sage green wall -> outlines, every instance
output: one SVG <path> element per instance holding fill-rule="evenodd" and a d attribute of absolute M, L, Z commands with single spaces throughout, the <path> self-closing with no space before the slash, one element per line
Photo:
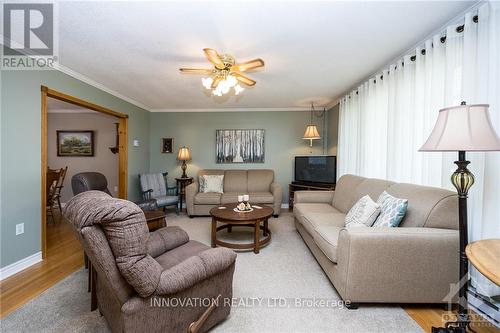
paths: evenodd
<path fill-rule="evenodd" d="M 276 179 L 283 187 L 283 202 L 288 203 L 288 185 L 293 179 L 293 156 L 298 155 L 323 153 L 323 140 L 316 140 L 311 151 L 308 141 L 302 139 L 306 125 L 309 121 L 309 112 L 301 112 L 295 111 L 287 112 L 283 111 L 273 112 L 261 111 L 257 112 L 193 112 L 151 113 L 151 160 L 150 167 L 152 172 L 169 171 L 170 180 L 181 175 L 180 163 L 176 159 L 176 154 L 179 148 L 185 145 L 189 147 L 191 151 L 192 161 L 188 163 L 187 172 L 189 176 L 195 176 L 198 170 L 208 168 L 231 169 L 268 168 L 274 170 Z M 259 164 L 215 164 L 215 141 L 216 129 L 246 129 L 265 129 L 265 163 Z M 174 154 L 161 154 L 161 141 L 163 137 L 174 138 Z M 322 119 L 315 119 L 319 130 L 322 131 Z M 323 137 L 327 134 L 321 133 Z"/>
<path fill-rule="evenodd" d="M 328 111 L 327 123 L 329 134 L 328 138 L 327 143 L 328 154 L 333 155 L 337 155 L 338 137 L 339 112 L 339 104 L 337 104 Z"/>
<path fill-rule="evenodd" d="M 59 91 L 129 115 L 129 150 L 128 154 L 129 190 L 129 199 L 139 199 L 137 174 L 149 169 L 149 122 L 150 113 L 142 109 L 58 71 L 27 71 L 2 71 L 1 76 L 1 183 L 0 260 L 3 267 L 40 251 L 41 247 L 41 169 L 41 99 L 40 86 L 44 85 Z M 24 223 L 24 234 L 15 237 L 15 226 L 19 223 Z M 140 147 L 132 147 L 132 139 L 140 139 Z"/>

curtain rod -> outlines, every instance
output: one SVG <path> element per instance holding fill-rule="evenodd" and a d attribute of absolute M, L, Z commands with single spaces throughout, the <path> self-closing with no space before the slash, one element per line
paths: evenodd
<path fill-rule="evenodd" d="M 458 33 L 462 33 L 464 30 L 465 24 L 457 26 L 456 31 Z M 472 20 L 474 23 L 478 23 L 479 19 L 478 15 L 474 15 Z M 440 38 L 440 42 L 443 43 L 447 42 L 446 41 L 446 35 Z M 410 61 L 412 61 L 412 62 L 416 60 L 416 55 L 414 55 L 410 57 Z M 426 54 L 426 50 L 425 48 L 421 50 L 421 54 L 424 55 Z M 381 75 L 379 80 L 383 80 L 383 75 Z M 404 61 L 400 64 L 404 67 Z M 374 78 L 373 83 L 376 83 L 376 79 L 375 80 Z M 358 90 L 356 90 L 356 95 L 358 95 Z M 397 67 L 397 65 L 395 65 L 395 70 Z M 348 95 L 348 98 L 350 98 L 350 95 Z"/>

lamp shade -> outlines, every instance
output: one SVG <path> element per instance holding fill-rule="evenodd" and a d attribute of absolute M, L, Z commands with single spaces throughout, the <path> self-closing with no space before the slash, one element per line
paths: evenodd
<path fill-rule="evenodd" d="M 306 128 L 303 138 L 303 139 L 307 139 L 312 140 L 319 139 L 321 138 L 316 126 L 317 125 L 308 125 Z"/>
<path fill-rule="evenodd" d="M 189 148 L 185 147 L 181 147 L 183 148 L 180 148 L 178 154 L 177 159 L 180 161 L 187 161 L 191 159 Z"/>
<path fill-rule="evenodd" d="M 418 151 L 495 151 L 500 150 L 500 140 L 493 127 L 490 120 L 488 110 L 489 105 L 485 104 L 477 104 L 475 105 L 463 105 L 441 109 L 437 120 L 433 130 L 425 143 Z"/>

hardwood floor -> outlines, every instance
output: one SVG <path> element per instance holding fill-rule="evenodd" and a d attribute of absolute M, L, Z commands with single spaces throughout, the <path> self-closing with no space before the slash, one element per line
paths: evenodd
<path fill-rule="evenodd" d="M 14 311 L 52 286 L 65 277 L 69 275 L 83 266 L 83 252 L 79 243 L 72 231 L 70 225 L 65 221 L 60 221 L 57 225 L 51 224 L 47 225 L 48 236 L 47 240 L 48 254 L 46 260 L 15 275 L 0 282 L 0 301 L 1 307 L 0 314 L 0 318 L 5 316 Z M 404 305 L 404 310 L 422 327 L 425 332 L 430 332 L 432 326 L 441 326 L 444 324 L 442 319 L 446 312 L 442 307 L 432 307 L 424 305 Z M 500 330 L 485 322 L 473 323 L 474 330 L 478 333 L 499 333 Z"/>
<path fill-rule="evenodd" d="M 65 220 L 60 220 L 55 226 L 52 222 L 47 225 L 47 258 L 41 262 L 0 282 L 0 318 L 3 318 L 43 292 L 64 278 L 83 266 L 83 252 L 81 246 L 73 232 L 70 225 Z"/>

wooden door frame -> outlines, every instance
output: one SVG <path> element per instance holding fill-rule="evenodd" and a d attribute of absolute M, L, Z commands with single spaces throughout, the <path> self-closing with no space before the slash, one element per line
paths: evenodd
<path fill-rule="evenodd" d="M 127 199 L 128 165 L 128 115 L 121 113 L 63 93 L 49 88 L 42 85 L 41 88 L 41 181 L 41 238 L 42 258 L 46 257 L 47 246 L 46 241 L 46 175 L 48 162 L 47 161 L 47 98 L 49 97 L 95 111 L 116 117 L 118 118 L 119 150 L 119 197 L 123 199 Z"/>

